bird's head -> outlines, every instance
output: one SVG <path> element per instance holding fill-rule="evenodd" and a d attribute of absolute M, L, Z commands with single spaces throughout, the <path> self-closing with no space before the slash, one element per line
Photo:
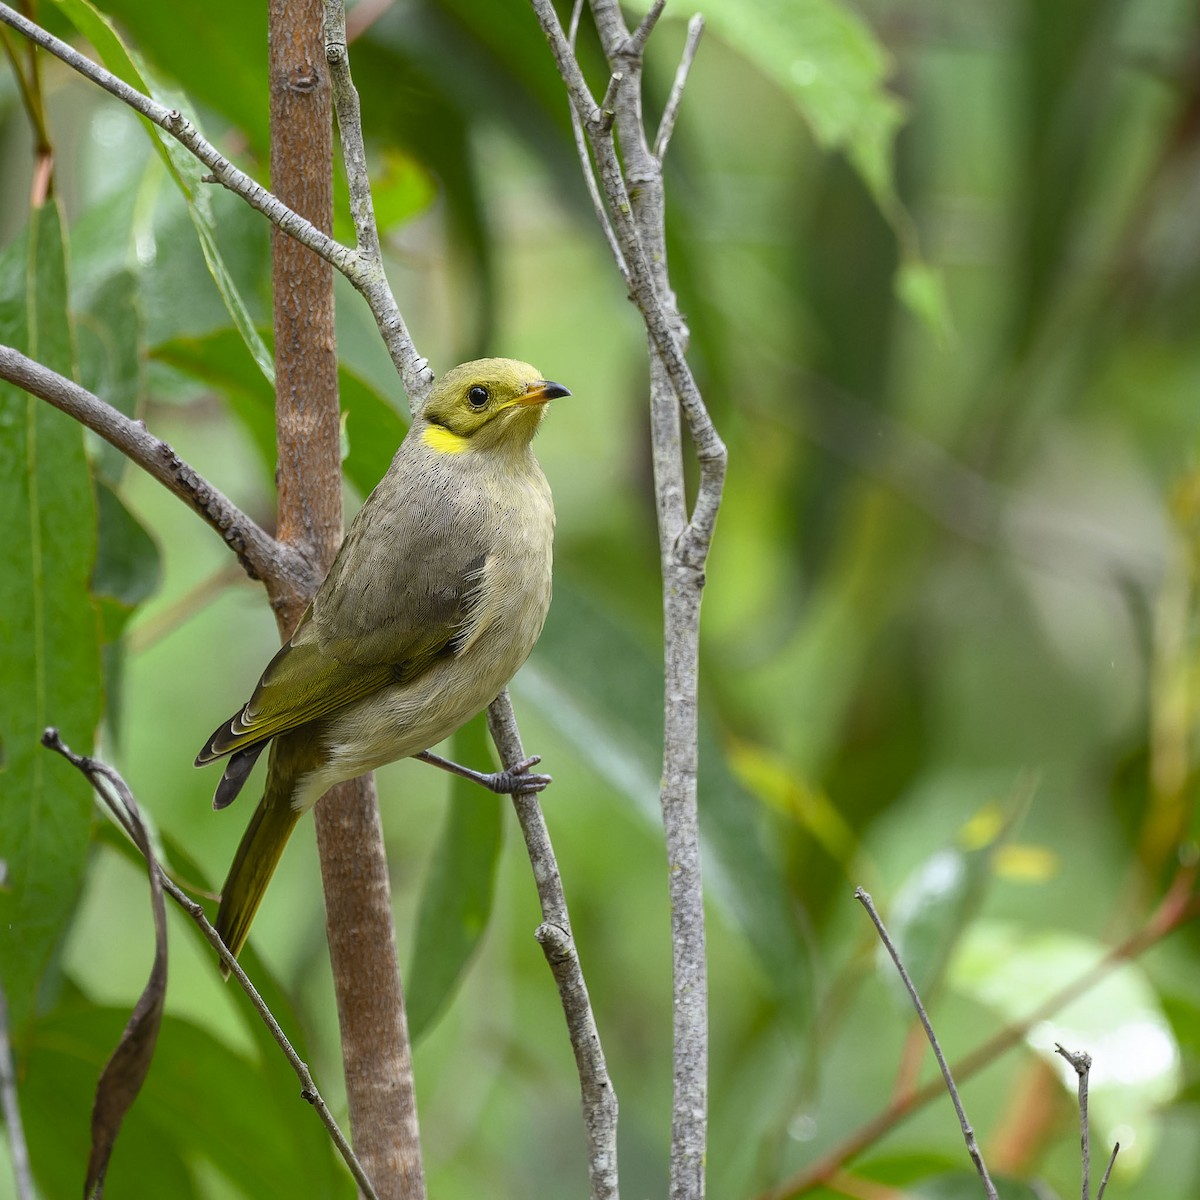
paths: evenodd
<path fill-rule="evenodd" d="M 546 380 L 529 364 L 510 359 L 492 358 L 465 363 L 445 373 L 436 383 L 420 414 L 425 426 L 421 436 L 427 446 L 444 453 L 459 453 L 469 449 L 522 448 L 528 445 L 543 417 L 547 400 L 572 394 L 564 386 Z"/>

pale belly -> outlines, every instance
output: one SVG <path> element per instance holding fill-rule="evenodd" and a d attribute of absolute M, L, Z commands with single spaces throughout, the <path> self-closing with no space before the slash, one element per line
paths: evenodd
<path fill-rule="evenodd" d="M 319 735 L 329 757 L 323 766 L 302 779 L 295 791 L 293 803 L 302 810 L 311 807 L 330 786 L 434 746 L 491 703 L 525 661 L 541 633 L 551 596 L 548 555 L 521 557 L 518 587 L 512 579 L 496 581 L 495 600 L 482 615 L 482 619 L 458 655 L 437 661 L 415 681 L 386 688 L 322 720 Z"/>

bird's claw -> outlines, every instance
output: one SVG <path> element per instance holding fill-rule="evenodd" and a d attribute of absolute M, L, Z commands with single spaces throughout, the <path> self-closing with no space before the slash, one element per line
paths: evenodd
<path fill-rule="evenodd" d="M 492 773 L 484 777 L 484 785 L 498 794 L 531 794 L 543 791 L 552 781 L 552 777 L 546 774 L 531 773 L 531 768 L 541 762 L 540 756 L 536 755 L 523 760 L 510 769 Z"/>

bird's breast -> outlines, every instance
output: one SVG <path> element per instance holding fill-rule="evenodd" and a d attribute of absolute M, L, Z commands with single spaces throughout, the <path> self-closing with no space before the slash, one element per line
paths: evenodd
<path fill-rule="evenodd" d="M 328 778 L 347 778 L 438 744 L 494 699 L 529 656 L 542 630 L 550 603 L 554 514 L 548 487 L 535 462 L 532 469 L 506 479 L 503 487 L 484 486 L 477 543 L 487 548 L 481 565 L 475 570 L 468 609 L 447 654 L 412 681 L 390 687 L 350 706 L 329 719 L 324 732 L 329 753 Z"/>

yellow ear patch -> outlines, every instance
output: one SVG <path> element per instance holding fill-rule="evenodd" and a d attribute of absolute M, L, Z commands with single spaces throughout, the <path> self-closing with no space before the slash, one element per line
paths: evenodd
<path fill-rule="evenodd" d="M 453 432 L 443 426 L 431 424 L 426 429 L 422 435 L 422 440 L 425 445 L 437 452 L 447 454 L 457 454 L 469 449 L 469 439 Z"/>

